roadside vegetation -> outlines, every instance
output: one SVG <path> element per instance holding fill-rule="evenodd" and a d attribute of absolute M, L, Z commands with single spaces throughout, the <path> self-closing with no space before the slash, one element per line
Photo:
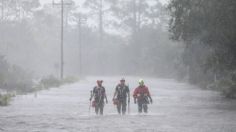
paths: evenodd
<path fill-rule="evenodd" d="M 181 73 L 179 78 L 184 78 L 183 76 L 187 76 L 190 83 L 197 85 L 203 88 L 209 88 L 218 90 L 222 92 L 226 97 L 231 98 L 236 98 L 236 51 L 236 22 L 236 4 L 235 0 L 171 0 L 168 7 L 171 16 L 169 28 L 171 35 L 171 39 L 184 42 L 185 46 L 182 61 L 185 67 Z"/>
<path fill-rule="evenodd" d="M 14 97 L 19 94 L 25 94 L 34 92 L 47 89 L 54 87 L 59 87 L 62 85 L 76 82 L 78 79 L 74 77 L 67 77 L 62 80 L 59 79 L 51 75 L 42 78 L 37 82 L 33 81 L 35 80 L 32 74 L 15 65 L 11 65 L 5 60 L 3 56 L 0 59 L 0 106 L 5 106 L 9 104 L 13 97 Z"/>
<path fill-rule="evenodd" d="M 235 77 L 236 65 L 236 4 L 236 0 L 170 0 L 167 7 L 157 0 L 87 0 L 78 7 L 75 1 L 69 0 L 70 4 L 65 11 L 64 29 L 65 70 L 68 75 L 77 76 L 79 67 L 84 75 L 121 75 L 151 76 L 163 78 L 171 78 L 175 77 L 181 81 L 186 80 L 192 84 L 208 89 L 212 89 L 220 91 L 225 97 L 232 98 L 236 97 Z M 11 0 L 7 1 L 1 0 L 0 4 L 2 7 L 0 21 L 0 54 L 5 55 L 8 61 L 19 66 L 11 65 L 3 57 L 0 57 L 0 89 L 7 93 L 13 91 L 18 94 L 22 94 L 50 88 L 51 87 L 58 87 L 68 82 L 73 82 L 78 80 L 72 77 L 61 80 L 54 76 L 46 76 L 44 75 L 56 75 L 60 67 L 59 57 L 60 27 L 61 16 L 59 8 L 55 8 L 51 3 L 43 5 L 40 4 L 40 0 L 29 0 L 21 2 Z M 27 71 L 31 71 L 40 76 L 45 76 L 34 82 L 33 75 Z M 78 12 L 80 8 L 89 12 Z"/>

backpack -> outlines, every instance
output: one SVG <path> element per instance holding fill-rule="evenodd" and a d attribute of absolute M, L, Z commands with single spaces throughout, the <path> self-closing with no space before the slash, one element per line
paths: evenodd
<path fill-rule="evenodd" d="M 121 85 L 117 85 L 116 89 L 117 93 L 117 97 L 118 99 L 122 99 L 127 97 L 127 92 L 128 94 L 129 90 L 128 86 L 124 85 L 123 88 Z"/>

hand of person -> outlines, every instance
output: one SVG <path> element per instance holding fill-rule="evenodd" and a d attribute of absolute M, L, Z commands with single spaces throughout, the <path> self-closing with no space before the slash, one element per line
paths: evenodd
<path fill-rule="evenodd" d="M 153 100 L 151 98 L 150 101 L 151 105 L 153 102 Z"/>

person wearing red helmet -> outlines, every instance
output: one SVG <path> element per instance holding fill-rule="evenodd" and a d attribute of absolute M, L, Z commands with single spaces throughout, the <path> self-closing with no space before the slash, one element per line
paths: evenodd
<path fill-rule="evenodd" d="M 113 98 L 113 102 L 116 106 L 117 104 L 117 110 L 120 115 L 122 112 L 123 116 L 126 112 L 127 102 L 127 96 L 128 98 L 128 104 L 130 101 L 130 92 L 129 87 L 125 84 L 125 80 L 123 77 L 120 81 L 120 83 L 116 86 L 115 91 Z"/>
<path fill-rule="evenodd" d="M 90 102 L 94 97 L 93 103 L 93 107 L 95 107 L 95 112 L 98 116 L 98 114 L 103 115 L 104 103 L 104 99 L 106 99 L 106 103 L 108 103 L 107 97 L 106 94 L 105 88 L 106 87 L 102 86 L 103 81 L 101 80 L 97 80 L 97 86 L 94 87 L 92 91 L 92 94 L 90 98 Z"/>
<path fill-rule="evenodd" d="M 133 98 L 134 96 L 134 102 L 135 104 L 138 103 L 138 112 L 141 113 L 142 113 L 143 110 L 145 114 L 146 113 L 148 112 L 148 104 L 153 102 L 152 101 L 152 100 L 148 87 L 144 85 L 144 83 L 143 79 L 140 79 L 139 81 L 139 85 L 134 91 Z"/>

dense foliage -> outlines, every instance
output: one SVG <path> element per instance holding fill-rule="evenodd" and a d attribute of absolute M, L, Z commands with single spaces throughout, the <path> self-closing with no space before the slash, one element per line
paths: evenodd
<path fill-rule="evenodd" d="M 235 76 L 236 64 L 236 44 L 235 46 L 236 38 L 236 1 L 234 0 L 171 0 L 169 7 L 170 12 L 171 16 L 170 25 L 170 31 L 172 34 L 172 38 L 176 40 L 184 41 L 186 45 L 185 50 L 183 57 L 183 61 L 186 65 L 188 69 L 189 81 L 192 83 L 200 85 L 204 87 L 213 86 L 215 88 L 220 86 L 219 90 L 220 89 L 224 91 L 233 91 L 231 92 L 223 92 L 228 96 L 233 97 L 235 90 L 235 81 L 233 76 Z"/>
<path fill-rule="evenodd" d="M 2 57 L 0 57 L 0 89 L 7 91 L 11 92 L 9 91 L 24 92 L 28 92 L 33 91 L 33 86 L 32 75 L 25 71 L 19 67 L 17 66 L 11 65 Z"/>

